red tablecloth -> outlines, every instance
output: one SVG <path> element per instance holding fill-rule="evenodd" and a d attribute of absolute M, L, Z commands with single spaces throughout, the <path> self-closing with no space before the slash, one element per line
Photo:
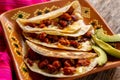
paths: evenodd
<path fill-rule="evenodd" d="M 7 51 L 6 46 L 4 39 L 4 37 L 2 27 L 0 23 L 0 80 L 12 80 L 12 64 L 9 63 L 11 63 L 11 59 Z M 45 2 L 46 1 L 50 1 L 48 0 L 0 0 L 0 14 L 1 14 L 6 11 L 19 7 L 30 5 L 37 3 Z"/>

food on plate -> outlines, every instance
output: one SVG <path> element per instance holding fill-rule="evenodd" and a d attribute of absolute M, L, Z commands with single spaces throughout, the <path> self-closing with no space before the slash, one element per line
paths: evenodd
<path fill-rule="evenodd" d="M 99 66 L 103 66 L 107 61 L 107 56 L 104 50 L 103 51 L 100 47 L 93 45 L 92 47 L 96 53 L 97 53 L 99 57 L 97 58 L 97 62 Z"/>
<path fill-rule="evenodd" d="M 26 48 L 26 51 L 24 48 L 24 55 L 25 53 L 24 60 L 29 69 L 34 72 L 41 74 L 45 76 L 52 77 L 59 77 L 57 78 L 70 77 L 77 76 L 85 73 L 91 70 L 97 65 L 97 61 L 96 58 L 97 56 L 86 58 L 84 57 L 86 55 L 80 55 L 83 56 L 83 57 L 80 58 L 78 57 L 74 59 L 75 58 L 67 57 L 67 58 L 63 56 L 61 58 L 59 57 L 51 57 L 50 54 L 48 56 L 44 56 L 45 53 L 41 51 L 42 52 L 37 52 L 37 51 L 33 49 L 35 48 L 29 48 L 33 46 L 29 45 L 29 43 L 27 44 L 28 48 Z M 63 54 L 66 55 L 66 53 Z M 53 54 L 54 56 L 54 53 Z M 71 54 L 72 56 L 72 53 Z"/>
<path fill-rule="evenodd" d="M 107 43 L 106 43 L 103 41 L 97 38 L 96 36 L 92 35 L 92 37 L 95 43 L 99 46 L 110 55 L 116 57 L 116 58 L 120 58 L 120 50 L 117 49 L 113 47 Z"/>
<path fill-rule="evenodd" d="M 97 37 L 98 38 L 106 42 L 120 42 L 120 34 L 109 35 L 105 34 L 103 28 L 101 28 L 96 30 L 95 29 L 95 34 Z"/>
<path fill-rule="evenodd" d="M 68 58 L 75 59 L 80 58 L 78 59 L 88 58 L 92 58 L 97 56 L 97 54 L 91 51 L 87 52 L 74 51 L 70 50 L 67 51 L 67 50 L 56 49 L 50 48 L 43 46 L 35 44 L 27 40 L 26 42 L 27 44 L 31 49 L 39 54 L 43 55 L 44 56 L 54 57 L 63 58 Z"/>
<path fill-rule="evenodd" d="M 81 9 L 78 1 L 73 1 L 72 3 L 66 6 L 54 11 L 52 11 L 43 15 L 42 15 L 28 19 L 18 19 L 17 22 L 23 31 L 23 35 L 25 39 L 25 43 L 26 43 L 23 48 L 24 54 L 24 61 L 30 70 L 37 73 L 47 76 L 52 77 L 57 77 L 61 78 L 64 77 L 68 77 L 77 76 L 85 73 L 92 70 L 97 64 L 98 63 L 97 61 L 98 55 L 92 50 L 92 46 L 91 35 L 94 34 L 94 29 L 91 25 L 87 25 L 85 24 L 81 15 Z"/>
<path fill-rule="evenodd" d="M 86 33 L 90 30 L 93 32 L 93 27 L 90 25 L 86 25 L 83 21 L 82 19 L 80 23 L 79 24 L 81 25 L 76 25 L 82 28 L 81 29 L 76 31 L 77 32 L 70 34 L 72 33 L 62 33 L 58 31 L 54 30 L 43 30 L 39 32 L 28 32 L 31 33 L 35 33 L 39 34 L 43 32 L 48 33 L 46 34 L 52 35 L 65 36 L 78 37 L 85 34 Z"/>
<path fill-rule="evenodd" d="M 89 36 L 86 34 L 82 36 L 76 37 L 63 36 L 51 35 L 48 34 L 44 32 L 43 32 L 39 34 L 31 33 L 23 33 L 25 37 L 25 38 L 34 43 L 39 44 L 43 46 L 49 47 L 52 48 L 64 49 L 69 50 L 84 51 L 90 51 L 92 49 L 91 44 L 91 39 L 89 34 Z"/>
<path fill-rule="evenodd" d="M 54 32 L 49 33 L 53 35 L 57 33 L 58 35 L 61 34 L 59 35 L 63 34 L 61 35 L 66 34 L 72 34 L 77 32 L 81 30 L 81 29 L 84 30 L 85 33 L 88 29 L 89 31 L 89 29 L 91 25 L 85 25 L 85 23 L 83 21 L 83 17 L 81 15 L 81 9 L 80 5 L 78 1 L 73 1 L 72 3 L 61 8 L 54 11 L 52 11 L 48 13 L 38 16 L 28 19 L 17 19 L 17 22 L 20 27 L 23 31 L 32 33 L 33 32 L 49 31 L 53 31 Z M 82 34 L 84 34 L 83 32 Z"/>
<path fill-rule="evenodd" d="M 111 36 L 107 34 L 105 34 L 103 28 L 99 27 L 94 28 L 93 26 L 85 24 L 82 16 L 81 15 L 81 7 L 79 3 L 79 1 L 74 1 L 69 4 L 63 7 L 45 14 L 41 15 L 28 19 L 18 19 L 16 20 L 18 24 L 22 30 L 22 34 L 24 38 L 25 43 L 23 49 L 24 57 L 24 61 L 27 66 L 31 71 L 50 77 L 57 77 L 61 78 L 66 77 L 71 77 L 80 75 L 86 73 L 91 70 L 98 65 L 102 66 L 107 63 L 107 57 L 106 53 L 107 53 L 118 58 L 120 58 L 120 50 L 114 48 L 107 43 L 105 42 L 116 42 L 120 41 L 119 38 L 120 34 L 113 35 Z"/>

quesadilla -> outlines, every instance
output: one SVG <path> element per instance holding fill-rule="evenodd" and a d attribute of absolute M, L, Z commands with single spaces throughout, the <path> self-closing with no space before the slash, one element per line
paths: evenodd
<path fill-rule="evenodd" d="M 18 19 L 16 20 L 21 29 L 22 29 L 25 43 L 23 49 L 24 57 L 24 61 L 27 66 L 31 71 L 41 74 L 45 76 L 52 77 L 59 77 L 57 78 L 69 77 L 78 76 L 87 72 L 93 69 L 97 64 L 97 54 L 93 51 L 92 50 L 92 46 L 91 35 L 94 34 L 94 28 L 90 25 L 86 25 L 83 20 L 83 18 L 81 15 L 81 9 L 80 5 L 78 1 L 74 1 L 70 3 L 70 4 L 58 9 L 45 14 L 41 15 L 28 19 Z"/>
<path fill-rule="evenodd" d="M 82 57 L 77 57 L 80 55 L 76 55 L 76 54 L 74 55 L 72 54 L 76 53 L 76 52 L 65 51 L 60 52 L 58 49 L 58 51 L 53 49 L 49 49 L 39 45 L 39 46 L 28 41 L 27 42 L 27 47 L 25 51 L 25 49 L 23 50 L 25 55 L 24 58 L 24 60 L 29 69 L 34 72 L 41 74 L 45 76 L 52 77 L 56 77 L 60 78 L 69 77 L 78 76 L 87 72 L 93 69 L 97 64 L 97 56 L 95 53 L 84 53 L 78 52 L 77 51 L 77 54 L 81 53 L 79 54 L 84 54 L 82 55 L 81 56 Z M 58 55 L 62 53 L 62 55 L 65 55 L 65 57 L 63 56 L 57 56 L 53 54 L 59 53 L 58 54 Z M 67 53 L 70 53 L 71 55 L 68 55 L 66 56 Z M 40 50 L 42 52 L 39 52 L 39 48 Z M 89 57 L 87 56 L 88 54 L 89 56 Z M 47 57 L 46 55 L 47 53 Z M 87 55 L 83 55 L 85 54 Z M 53 55 L 55 56 L 52 56 Z"/>
<path fill-rule="evenodd" d="M 33 43 L 27 40 L 26 42 L 27 44 L 31 49 L 39 54 L 44 55 L 42 56 L 54 57 L 58 58 L 56 57 L 61 58 L 65 58 L 76 59 L 80 58 L 78 59 L 88 58 L 92 58 L 96 56 L 97 54 L 90 51 L 88 52 L 81 52 L 83 51 L 79 52 L 81 51 L 76 51 L 66 50 L 56 49 L 50 48 L 36 44 Z"/>
<path fill-rule="evenodd" d="M 73 1 L 72 3 L 68 5 L 54 11 L 52 11 L 48 13 L 38 16 L 28 19 L 17 19 L 17 22 L 21 29 L 26 32 L 35 32 L 48 31 L 52 31 L 56 32 L 56 31 L 60 33 L 66 33 L 71 34 L 76 32 L 85 26 L 83 20 L 82 16 L 81 15 L 81 9 L 80 5 L 78 1 Z M 89 28 L 88 26 L 87 28 Z"/>
<path fill-rule="evenodd" d="M 28 40 L 32 42 L 46 47 L 60 49 L 70 50 L 81 51 L 90 51 L 92 49 L 91 44 L 91 38 L 83 36 L 76 37 L 64 36 L 50 35 L 44 32 L 38 34 L 32 33 L 23 33 L 24 37 Z"/>

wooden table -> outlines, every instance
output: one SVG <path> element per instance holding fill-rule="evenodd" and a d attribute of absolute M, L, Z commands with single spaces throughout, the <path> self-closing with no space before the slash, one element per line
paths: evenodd
<path fill-rule="evenodd" d="M 120 24 L 120 0 L 89 0 L 90 2 L 97 10 L 105 20 L 108 24 L 111 29 L 112 29 L 114 33 L 120 33 L 120 26 L 119 28 Z M 80 79 L 76 79 L 79 80 L 120 80 L 120 67 L 118 67 L 116 68 L 104 71 L 97 73 L 84 77 Z"/>

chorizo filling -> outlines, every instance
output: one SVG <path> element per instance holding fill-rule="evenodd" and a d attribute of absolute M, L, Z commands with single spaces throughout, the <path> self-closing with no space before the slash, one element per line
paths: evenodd
<path fill-rule="evenodd" d="M 33 63 L 37 63 L 38 67 L 48 73 L 54 74 L 62 72 L 64 75 L 72 75 L 76 72 L 76 68 L 82 66 L 89 66 L 90 62 L 90 60 L 88 59 L 70 59 L 56 58 L 52 57 L 51 59 L 51 57 L 47 57 L 40 55 L 36 53 L 30 49 L 28 50 L 28 54 L 26 54 L 25 58 L 27 58 L 27 63 L 31 66 L 33 66 Z"/>
<path fill-rule="evenodd" d="M 43 20 L 38 23 L 26 23 L 25 26 L 35 27 L 39 28 L 43 28 L 48 27 L 48 28 L 53 26 L 59 29 L 63 29 L 69 25 L 73 24 L 75 21 L 78 21 L 78 16 L 76 16 L 73 12 L 73 8 L 72 7 L 65 13 L 64 13 L 60 16 L 54 19 L 49 19 Z"/>
<path fill-rule="evenodd" d="M 78 48 L 79 49 L 81 45 L 79 44 L 82 42 L 83 42 L 87 41 L 91 39 L 91 34 L 89 33 L 90 34 L 86 33 L 85 35 L 79 37 L 75 37 L 63 36 L 50 35 L 45 33 L 46 32 L 41 32 L 43 33 L 37 34 L 31 33 L 28 35 L 34 39 L 36 39 L 40 41 L 41 42 L 42 42 L 46 43 L 51 44 L 51 43 L 59 46 L 60 45 L 64 45 L 64 46 Z"/>

